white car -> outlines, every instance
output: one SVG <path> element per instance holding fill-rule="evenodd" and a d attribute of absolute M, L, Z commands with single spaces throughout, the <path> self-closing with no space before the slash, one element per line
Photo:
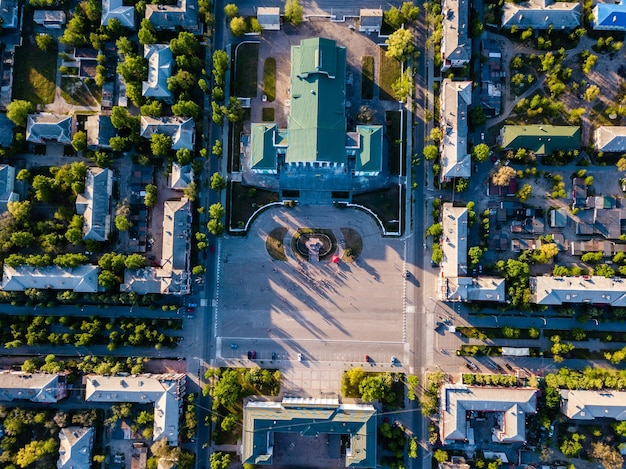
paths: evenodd
<path fill-rule="evenodd" d="M 299 353 L 297 355 L 297 359 L 300 363 L 302 360 L 302 355 L 303 354 Z"/>

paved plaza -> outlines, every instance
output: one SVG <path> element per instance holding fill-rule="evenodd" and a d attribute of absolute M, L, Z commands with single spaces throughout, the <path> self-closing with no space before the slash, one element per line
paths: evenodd
<path fill-rule="evenodd" d="M 361 365 L 375 369 L 391 369 L 391 355 L 398 357 L 396 369 L 406 365 L 406 339 L 404 309 L 405 282 L 412 282 L 412 277 L 404 278 L 404 240 L 383 238 L 378 225 L 370 216 L 358 210 L 311 206 L 293 208 L 270 208 L 256 219 L 247 237 L 224 238 L 221 252 L 225 253 L 220 260 L 220 281 L 216 323 L 218 358 L 221 364 L 250 366 L 246 351 L 257 351 L 256 362 L 262 366 L 277 367 L 284 371 L 291 388 L 315 391 L 338 391 L 338 371 L 351 366 Z M 329 262 L 310 263 L 294 256 L 289 246 L 289 240 L 298 228 L 321 228 L 333 231 L 338 240 L 341 235 L 340 228 L 351 228 L 359 233 L 363 241 L 363 252 L 355 263 Z M 288 261 L 272 260 L 266 249 L 267 234 L 277 227 L 288 228 L 285 243 Z M 369 365 L 364 362 L 366 353 L 372 360 Z M 303 358 L 298 362 L 298 352 Z"/>

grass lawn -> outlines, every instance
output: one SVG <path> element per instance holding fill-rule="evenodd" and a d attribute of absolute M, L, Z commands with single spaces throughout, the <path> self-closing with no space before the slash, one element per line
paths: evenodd
<path fill-rule="evenodd" d="M 247 97 L 254 98 L 257 94 L 257 81 L 258 57 L 260 44 L 256 43 L 246 43 L 238 47 L 235 68 L 235 80 L 233 84 L 235 95 L 239 97 Z"/>
<path fill-rule="evenodd" d="M 394 231 L 398 229 L 398 224 L 396 220 L 402 221 L 400 214 L 400 188 L 396 183 L 389 187 L 389 188 L 373 192 L 362 194 L 358 194 L 354 196 L 352 201 L 357 204 L 365 206 L 377 214 L 387 231 Z"/>
<path fill-rule="evenodd" d="M 264 67 L 263 88 L 263 92 L 267 97 L 268 101 L 273 102 L 276 96 L 276 60 L 271 57 L 265 60 Z"/>
<path fill-rule="evenodd" d="M 287 233 L 288 229 L 284 227 L 277 227 L 272 230 L 268 235 L 266 239 L 266 248 L 269 255 L 274 259 L 280 261 L 286 261 L 287 257 L 284 250 L 283 242 L 284 238 Z"/>
<path fill-rule="evenodd" d="M 345 250 L 342 259 L 345 262 L 352 262 L 358 258 L 362 254 L 363 243 L 362 239 L 358 232 L 350 228 L 340 228 L 345 241 Z M 346 252 L 349 248 L 351 250 L 351 254 L 349 257 Z"/>
<path fill-rule="evenodd" d="M 362 86 L 361 95 L 362 99 L 373 99 L 374 85 L 375 78 L 374 71 L 374 58 L 368 55 L 362 57 Z"/>
<path fill-rule="evenodd" d="M 274 121 L 274 108 L 262 108 L 262 121 L 265 122 L 270 122 Z"/>
<path fill-rule="evenodd" d="M 80 78 L 72 77 L 64 77 L 61 78 L 61 95 L 68 104 L 84 106 L 96 106 L 98 103 L 91 94 L 88 87 Z"/>
<path fill-rule="evenodd" d="M 236 228 L 243 227 L 248 220 L 257 209 L 269 203 L 278 201 L 278 194 L 275 192 L 259 189 L 242 186 L 242 183 L 233 182 L 229 188 L 231 192 L 230 199 L 232 204 L 231 207 L 232 213 L 231 217 L 232 223 L 232 227 Z"/>
<path fill-rule="evenodd" d="M 401 65 L 398 60 L 386 57 L 385 50 L 386 49 L 380 48 L 380 58 L 379 77 L 378 81 L 380 89 L 379 94 L 379 100 L 397 100 L 394 97 L 391 85 L 399 79 L 401 75 Z"/>
<path fill-rule="evenodd" d="M 389 163 L 390 173 L 393 175 L 401 175 L 404 169 L 400 163 L 400 145 L 399 141 L 404 139 L 404 133 L 402 128 L 401 130 L 401 118 L 400 111 L 386 111 L 385 116 L 385 121 L 389 124 L 386 128 L 386 133 L 389 143 Z"/>
<path fill-rule="evenodd" d="M 54 102 L 56 83 L 55 85 L 57 66 L 57 49 L 53 49 L 43 52 L 35 45 L 25 41 L 24 45 L 16 48 L 15 53 L 14 70 L 13 99 L 21 99 L 29 101 L 35 105 L 42 104 L 48 104 Z"/>

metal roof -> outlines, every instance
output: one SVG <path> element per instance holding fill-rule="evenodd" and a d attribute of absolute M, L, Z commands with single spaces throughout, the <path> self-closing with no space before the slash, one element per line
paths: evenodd
<path fill-rule="evenodd" d="M 91 466 L 91 453 L 94 437 L 94 431 L 93 427 L 67 427 L 61 429 L 59 433 L 59 458 L 57 464 L 57 469 L 89 469 Z"/>
<path fill-rule="evenodd" d="M 176 5 L 152 4 L 146 5 L 145 18 L 149 19 L 157 30 L 175 30 L 180 29 L 195 32 L 199 29 L 198 22 L 198 0 L 178 0 Z"/>
<path fill-rule="evenodd" d="M 539 30 L 544 30 L 552 27 L 556 29 L 573 29 L 579 26 L 581 22 L 581 8 L 579 2 L 564 2 L 548 0 L 533 0 L 523 3 L 519 3 L 505 2 L 502 8 L 502 27 L 508 29 L 514 26 L 524 29 L 531 28 Z"/>
<path fill-rule="evenodd" d="M 161 117 L 155 118 L 147 116 L 141 116 L 141 124 L 140 133 L 142 137 L 150 139 L 153 133 L 159 133 L 170 136 L 172 140 L 172 149 L 177 150 L 182 148 L 186 148 L 193 151 L 195 143 L 195 124 L 193 118 L 175 117 Z"/>
<path fill-rule="evenodd" d="M 441 111 L 442 115 L 440 123 L 443 135 L 441 143 L 441 166 L 440 177 L 442 181 L 457 177 L 468 178 L 471 174 L 471 156 L 468 152 L 467 144 L 468 126 L 468 108 L 472 100 L 472 81 L 453 81 L 449 79 L 444 79 L 441 88 Z"/>
<path fill-rule="evenodd" d="M 594 30 L 613 30 L 626 31 L 626 5 L 623 0 L 616 4 L 610 3 L 597 3 L 592 12 L 593 14 L 593 19 L 592 26 Z"/>
<path fill-rule="evenodd" d="M 9 291 L 23 291 L 30 288 L 46 290 L 71 290 L 77 292 L 87 292 L 94 293 L 98 291 L 98 275 L 100 268 L 96 265 L 85 264 L 75 268 L 64 268 L 56 266 L 38 267 L 33 267 L 26 265 L 22 265 L 14 268 L 4 264 L 3 269 L 2 290 Z"/>
<path fill-rule="evenodd" d="M 356 129 L 359 139 L 359 146 L 356 152 L 355 172 L 360 173 L 379 174 L 382 170 L 383 133 L 382 126 L 359 125 Z"/>
<path fill-rule="evenodd" d="M 596 276 L 560 277 L 541 276 L 530 278 L 531 302 L 544 305 L 560 305 L 564 303 L 576 303 L 607 304 L 613 306 L 626 306 L 626 281 L 620 278 L 608 278 Z"/>
<path fill-rule="evenodd" d="M 40 113 L 36 114 L 31 114 L 28 116 L 26 132 L 26 140 L 35 143 L 46 143 L 49 141 L 56 141 L 59 143 L 70 144 L 72 140 L 72 116 L 62 115 L 57 115 L 49 113 Z"/>
<path fill-rule="evenodd" d="M 10 401 L 23 399 L 27 399 L 35 402 L 52 403 L 57 402 L 61 399 L 66 396 L 65 376 L 61 374 L 35 373 L 34 374 L 22 372 L 0 371 L 0 401 Z"/>
<path fill-rule="evenodd" d="M 561 400 L 560 410 L 568 419 L 579 420 L 593 420 L 597 418 L 608 418 L 620 421 L 626 420 L 626 392 L 615 391 L 611 390 L 594 391 L 590 390 L 565 390 L 560 391 L 562 399 Z"/>
<path fill-rule="evenodd" d="M 84 240 L 106 241 L 111 230 L 111 199 L 113 187 L 113 172 L 109 169 L 91 167 L 87 170 L 85 182 L 85 189 L 84 193 L 77 196 L 76 203 L 76 207 L 77 213 L 83 215 L 84 219 L 83 226 Z"/>
<path fill-rule="evenodd" d="M 116 19 L 120 21 L 121 25 L 130 29 L 135 29 L 135 8 L 132 6 L 123 6 L 123 0 L 102 0 L 102 5 L 101 24 L 107 26 L 110 19 Z"/>
<path fill-rule="evenodd" d="M 522 148 L 533 151 L 536 155 L 548 155 L 558 150 L 570 150 L 579 149 L 581 144 L 581 128 L 577 126 L 535 125 L 504 125 L 501 131 L 501 146 L 505 149 L 517 149 Z"/>
<path fill-rule="evenodd" d="M 451 203 L 444 203 L 442 206 L 442 230 L 441 241 L 443 254 L 442 267 L 443 276 L 447 278 L 461 277 L 467 274 L 467 253 L 468 213 L 467 208 L 463 207 L 453 207 Z"/>
<path fill-rule="evenodd" d="M 600 126 L 595 130 L 594 135 L 596 150 L 608 153 L 615 152 L 621 153 L 626 151 L 626 126 Z"/>
<path fill-rule="evenodd" d="M 471 40 L 468 35 L 469 19 L 469 5 L 467 0 L 445 0 L 442 6 L 443 16 L 443 33 L 441 46 L 441 50 L 444 60 L 459 61 L 463 61 L 468 62 L 471 57 Z"/>
<path fill-rule="evenodd" d="M 172 94 L 169 90 L 167 81 L 171 77 L 173 61 L 173 56 L 169 44 L 144 44 L 144 57 L 148 62 L 148 80 L 142 82 L 142 95 L 146 97 L 151 97 L 168 101 L 172 100 Z"/>

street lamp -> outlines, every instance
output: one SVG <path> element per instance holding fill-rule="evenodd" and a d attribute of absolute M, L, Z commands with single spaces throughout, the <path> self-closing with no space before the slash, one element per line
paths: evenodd
<path fill-rule="evenodd" d="M 589 319 L 594 322 L 597 327 L 599 324 L 597 319 Z"/>
<path fill-rule="evenodd" d="M 495 315 L 493 315 L 493 317 L 495 320 L 496 325 L 498 325 L 498 317 Z"/>
<path fill-rule="evenodd" d="M 547 326 L 547 321 L 545 317 L 541 317 L 539 318 L 543 320 L 543 325 L 544 327 Z"/>

